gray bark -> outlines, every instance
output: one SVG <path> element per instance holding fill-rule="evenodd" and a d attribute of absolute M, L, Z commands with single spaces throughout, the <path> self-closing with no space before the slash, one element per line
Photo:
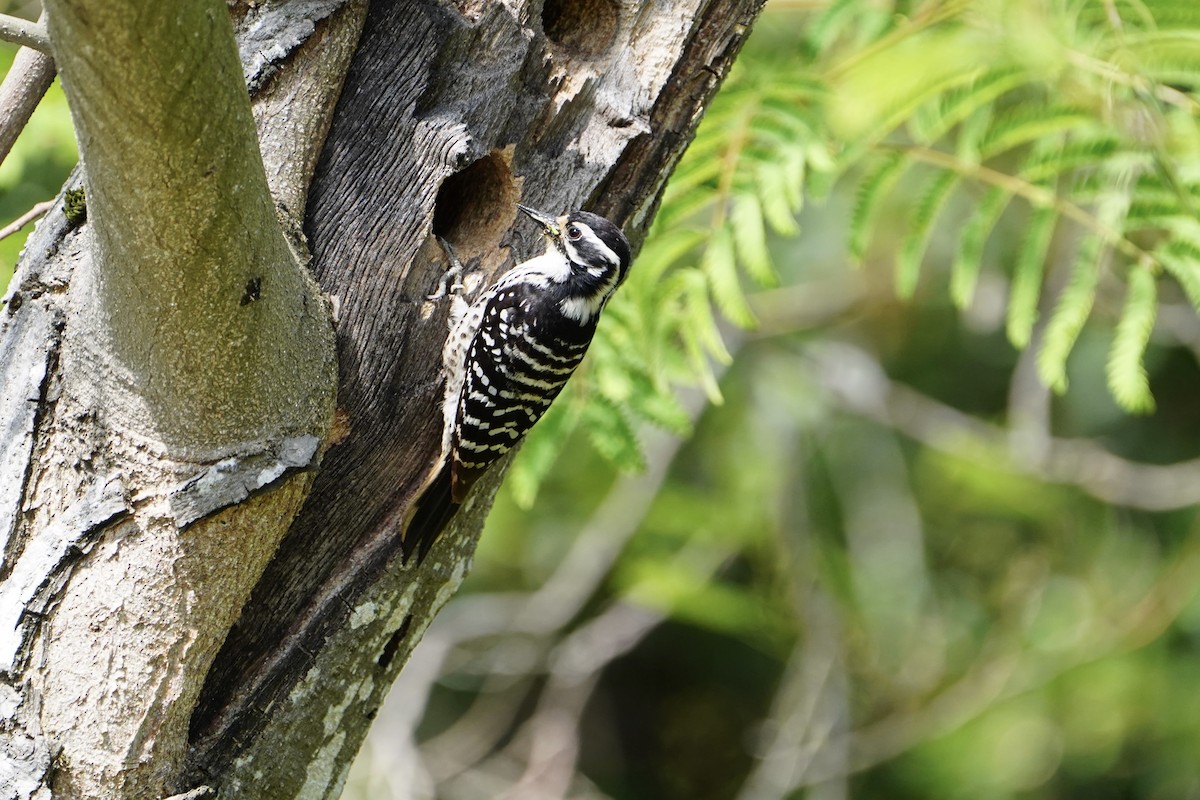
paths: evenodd
<path fill-rule="evenodd" d="M 663 185 L 759 9 L 762 0 L 596 0 L 584 3 L 381 1 L 296 0 L 233 8 L 241 70 L 219 6 L 51 0 L 48 26 L 80 138 L 90 214 L 82 227 L 51 214 L 32 235 L 0 324 L 0 544 L 0 797 L 157 797 L 213 785 L 222 798 L 336 797 L 371 716 L 429 621 L 462 581 L 503 464 L 482 482 L 423 562 L 403 562 L 397 542 L 401 524 L 437 465 L 440 441 L 440 356 L 448 304 L 426 302 L 444 265 L 431 233 L 450 239 L 480 284 L 539 247 L 533 231 L 515 224 L 515 201 L 555 210 L 586 207 L 616 220 L 639 242 Z M 309 275 L 341 305 L 336 334 L 336 414 L 329 319 Z M 252 124 L 243 84 L 254 97 Z"/>
<path fill-rule="evenodd" d="M 0 163 L 6 158 L 21 131 L 29 120 L 35 108 L 56 77 L 52 58 L 47 54 L 28 47 L 22 47 L 17 53 L 9 70 L 0 86 Z"/>

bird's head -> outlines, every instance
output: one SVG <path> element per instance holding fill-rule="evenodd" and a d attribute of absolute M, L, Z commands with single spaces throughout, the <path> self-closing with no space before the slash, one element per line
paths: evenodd
<path fill-rule="evenodd" d="M 605 299 L 624 279 L 631 263 L 631 249 L 628 241 L 619 227 L 603 217 L 586 211 L 575 211 L 556 217 L 523 205 L 518 205 L 519 209 L 539 224 L 553 245 L 569 262 L 572 272 L 586 284 L 605 289 Z"/>

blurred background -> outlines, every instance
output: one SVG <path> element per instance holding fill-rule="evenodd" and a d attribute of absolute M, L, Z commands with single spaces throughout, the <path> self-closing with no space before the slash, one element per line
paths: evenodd
<path fill-rule="evenodd" d="M 838 798 L 1200 798 L 1200 538 L 1195 507 L 1200 498 L 1199 244 L 1192 254 L 1200 164 L 1196 95 L 1200 82 L 1200 11 L 1192 1 L 1050 0 L 927 2 L 771 0 L 668 191 L 656 224 L 581 373 L 520 454 L 485 529 L 471 577 L 427 633 L 380 712 L 346 787 L 346 798 L 611 798 L 618 800 Z M 0 171 L 0 225 L 56 194 L 75 158 L 66 108 L 56 87 Z M 0 240 L 0 283 L 12 269 L 20 237 Z"/>

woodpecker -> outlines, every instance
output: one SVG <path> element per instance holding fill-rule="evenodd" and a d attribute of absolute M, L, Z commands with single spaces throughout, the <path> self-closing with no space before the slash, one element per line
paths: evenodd
<path fill-rule="evenodd" d="M 401 539 L 406 556 L 416 550 L 421 558 L 475 483 L 495 461 L 509 451 L 542 416 L 582 360 L 593 337 L 601 312 L 629 271 L 632 249 L 619 227 L 603 217 L 582 210 L 555 217 L 520 204 L 517 208 L 541 226 L 546 242 L 545 252 L 514 267 L 471 304 L 455 294 L 450 317 L 450 332 L 443 354 L 446 383 L 443 407 L 442 471 L 424 494 Z M 443 241 L 454 272 L 462 269 L 449 245 Z"/>

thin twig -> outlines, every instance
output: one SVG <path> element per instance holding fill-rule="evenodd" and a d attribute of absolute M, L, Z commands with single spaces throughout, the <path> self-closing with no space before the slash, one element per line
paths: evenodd
<path fill-rule="evenodd" d="M 42 21 L 34 22 L 17 17 L 4 14 L 0 14 L 0 39 L 34 49 L 46 54 L 51 54 L 50 41 Z"/>
<path fill-rule="evenodd" d="M 8 225 L 0 229 L 0 241 L 16 233 L 26 225 L 42 216 L 50 210 L 54 205 L 54 200 L 48 200 L 36 204 L 20 217 Z"/>
<path fill-rule="evenodd" d="M 1109 246 L 1119 251 L 1136 263 L 1154 265 L 1161 271 L 1162 267 L 1153 253 L 1146 251 L 1122 233 L 1086 209 L 1060 196 L 1051 190 L 1010 174 L 962 158 L 954 154 L 923 146 L 885 143 L 880 148 L 903 152 L 916 160 L 954 172 L 984 184 L 1002 189 L 1029 202 L 1032 206 L 1053 208 L 1059 215 L 1071 220 L 1096 235 Z"/>
<path fill-rule="evenodd" d="M 18 51 L 8 72 L 0 85 L 0 164 L 5 159 L 17 138 L 28 122 L 34 110 L 54 80 L 56 71 L 53 59 L 45 53 L 24 46 Z M 44 25 L 44 13 L 38 24 Z"/>
<path fill-rule="evenodd" d="M 540 800 L 563 800 L 567 797 L 576 773 L 581 740 L 580 729 L 584 712 L 605 668 L 619 657 L 629 652 L 666 618 L 664 612 L 620 602 L 569 635 L 557 647 L 549 665 L 546 686 L 539 698 L 535 712 L 522 726 L 507 749 L 515 753 L 527 751 L 523 775 L 500 797 L 506 800 L 533 798 Z"/>
<path fill-rule="evenodd" d="M 839 401 L 844 410 L 873 420 L 901 432 L 931 449 L 971 460 L 979 460 L 1051 483 L 1073 485 L 1107 504 L 1160 512 L 1200 504 L 1200 458 L 1165 465 L 1142 463 L 1127 460 L 1086 439 L 1048 438 L 1042 457 L 1028 461 L 1010 450 L 1009 432 L 942 403 L 907 386 L 890 381 L 873 355 L 848 343 L 826 343 L 809 349 L 812 369 L 820 381 Z M 997 462 L 997 455 L 1009 457 Z"/>
<path fill-rule="evenodd" d="M 932 28 L 965 12 L 969 6 L 969 0 L 953 0 L 946 3 L 932 3 L 903 21 L 887 34 L 864 47 L 849 53 L 846 59 L 833 65 L 826 71 L 825 78 L 831 81 L 836 80 L 888 49 L 914 37 L 921 32 Z"/>
<path fill-rule="evenodd" d="M 1115 655 L 1132 652 L 1163 636 L 1170 625 L 1196 600 L 1194 574 L 1200 563 L 1200 548 L 1193 544 L 1185 547 L 1159 581 L 1145 591 L 1141 599 L 1087 628 L 1088 633 L 1075 646 L 1053 658 L 1041 658 L 1008 632 L 991 632 L 976 661 L 959 680 L 938 692 L 913 710 L 903 710 L 846 734 L 852 752 L 850 764 L 830 770 L 814 770 L 793 784 L 798 789 L 856 774 L 891 760 L 922 743 L 951 733 L 1003 702 L 1039 690 L 1070 671 Z"/>

